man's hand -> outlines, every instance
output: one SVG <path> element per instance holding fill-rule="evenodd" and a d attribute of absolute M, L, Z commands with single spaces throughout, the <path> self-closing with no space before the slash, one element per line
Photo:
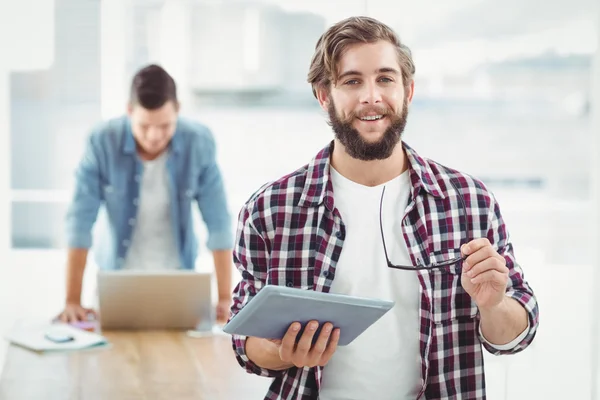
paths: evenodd
<path fill-rule="evenodd" d="M 230 309 L 232 302 L 231 298 L 226 298 L 224 299 L 219 299 L 219 302 L 217 303 L 216 310 L 216 317 L 217 323 L 221 324 L 225 324 L 227 321 L 229 317 L 230 313 Z"/>
<path fill-rule="evenodd" d="M 279 355 L 282 361 L 293 365 L 297 367 L 304 367 L 325 366 L 336 351 L 340 333 L 339 328 L 332 330 L 334 326 L 330 323 L 326 323 L 323 327 L 314 345 L 313 344 L 313 339 L 319 325 L 317 321 L 312 321 L 307 324 L 302 335 L 296 344 L 297 337 L 301 327 L 300 323 L 295 322 L 289 328 L 282 340 L 274 341 L 279 347 Z"/>
<path fill-rule="evenodd" d="M 475 302 L 480 309 L 491 309 L 505 301 L 509 270 L 506 265 L 506 260 L 500 255 L 497 252 L 486 238 L 480 238 L 472 241 L 462 246 L 461 251 L 463 255 L 467 257 L 463 264 L 461 280 L 462 286 Z"/>
<path fill-rule="evenodd" d="M 83 307 L 79 304 L 73 303 L 67 303 L 64 310 L 58 315 L 57 319 L 65 323 L 70 323 L 84 321 L 88 321 L 90 317 L 96 318 L 97 316 L 96 312 L 92 309 Z"/>
<path fill-rule="evenodd" d="M 255 337 L 248 337 L 246 341 L 246 353 L 249 359 L 260 367 L 272 370 L 286 370 L 293 367 L 304 367 L 325 366 L 336 351 L 340 335 L 339 328 L 333 329 L 332 323 L 325 323 L 316 341 L 312 340 L 318 328 L 318 321 L 310 321 L 297 341 L 301 326 L 297 321 L 291 324 L 282 340 L 263 339 Z"/>

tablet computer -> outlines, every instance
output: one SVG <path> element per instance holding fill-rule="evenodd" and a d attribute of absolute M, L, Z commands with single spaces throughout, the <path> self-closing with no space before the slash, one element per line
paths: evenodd
<path fill-rule="evenodd" d="M 344 346 L 349 344 L 393 307 L 395 303 L 391 301 L 337 294 L 326 293 L 274 285 L 267 285 L 262 289 L 222 328 L 225 333 L 271 339 L 282 339 L 292 322 L 301 322 L 302 328 L 298 335 L 300 339 L 302 331 L 308 322 L 314 320 L 319 321 L 319 328 L 314 336 L 316 341 L 321 327 L 327 322 L 333 323 L 334 328 L 340 328 L 340 335 L 338 346 Z"/>

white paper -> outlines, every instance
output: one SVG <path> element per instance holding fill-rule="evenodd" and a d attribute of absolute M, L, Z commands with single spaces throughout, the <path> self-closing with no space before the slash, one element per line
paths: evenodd
<path fill-rule="evenodd" d="M 5 335 L 5 339 L 14 344 L 28 348 L 32 350 L 41 352 L 54 351 L 72 351 L 106 346 L 110 344 L 103 336 L 76 328 L 64 323 L 48 323 L 24 324 L 22 323 L 17 325 Z M 48 333 L 59 334 L 67 334 L 75 339 L 64 343 L 56 343 L 44 337 Z"/>

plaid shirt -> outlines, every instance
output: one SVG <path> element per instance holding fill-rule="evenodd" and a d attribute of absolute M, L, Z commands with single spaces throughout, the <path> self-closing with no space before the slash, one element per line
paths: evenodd
<path fill-rule="evenodd" d="M 439 270 L 416 271 L 420 284 L 420 319 L 421 391 L 418 398 L 435 399 L 484 399 L 486 395 L 482 347 L 494 354 L 514 354 L 524 349 L 533 341 L 538 325 L 538 307 L 534 294 L 524 279 L 522 268 L 515 262 L 512 246 L 496 200 L 480 181 L 420 156 L 403 142 L 409 165 L 409 173 L 412 186 L 408 205 L 398 204 L 398 213 L 404 213 L 403 237 L 414 265 L 420 260 L 425 263 L 447 259 L 459 255 L 461 245 L 467 238 L 464 232 L 464 216 L 457 196 L 463 196 L 471 229 L 470 238 L 486 237 L 505 259 L 510 272 L 506 295 L 516 300 L 527 310 L 530 328 L 526 337 L 513 350 L 501 351 L 486 344 L 479 332 L 479 316 L 477 306 L 461 286 L 460 267 L 454 266 Z M 307 165 L 275 182 L 265 185 L 249 199 L 240 212 L 233 260 L 243 276 L 234 291 L 233 316 L 267 284 L 279 285 L 328 292 L 336 273 L 335 268 L 344 244 L 345 226 L 335 206 L 329 169 L 332 144 L 324 149 Z M 245 336 L 234 335 L 232 340 L 238 363 L 251 373 L 274 378 L 265 400 L 318 399 L 323 367 L 292 368 L 282 371 L 274 371 L 261 368 L 249 360 L 245 352 Z M 458 192 L 450 183 L 451 179 Z"/>

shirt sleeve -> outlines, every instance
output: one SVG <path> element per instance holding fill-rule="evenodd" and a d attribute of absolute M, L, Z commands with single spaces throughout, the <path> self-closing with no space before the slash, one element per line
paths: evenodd
<path fill-rule="evenodd" d="M 233 231 L 226 193 L 222 176 L 216 157 L 216 145 L 212 134 L 208 131 L 204 141 L 200 144 L 204 162 L 198 183 L 198 189 L 196 198 L 202 218 L 206 225 L 208 233 L 208 237 L 206 245 L 209 250 L 228 250 L 233 248 Z"/>
<path fill-rule="evenodd" d="M 97 217 L 99 209 L 103 199 L 100 175 L 99 146 L 93 133 L 88 139 L 85 149 L 84 154 L 77 167 L 75 175 L 75 188 L 73 197 L 67 211 L 65 219 L 66 225 L 66 234 L 67 244 L 69 248 L 80 248 L 89 249 L 92 244 L 92 229 Z"/>
<path fill-rule="evenodd" d="M 528 347 L 532 342 L 536 334 L 539 322 L 539 313 L 537 300 L 533 291 L 525 279 L 523 270 L 516 261 L 514 256 L 513 247 L 498 204 L 494 196 L 490 195 L 491 199 L 490 210 L 488 216 L 488 233 L 487 237 L 490 242 L 504 258 L 509 271 L 509 277 L 506 291 L 506 295 L 516 300 L 526 310 L 528 318 L 528 327 L 523 334 L 519 336 L 511 346 L 506 345 L 507 348 L 494 346 L 488 343 L 479 331 L 479 337 L 486 350 L 495 355 L 512 354 L 518 353 Z"/>
<path fill-rule="evenodd" d="M 231 318 L 237 314 L 256 294 L 264 285 L 266 281 L 269 252 L 265 241 L 252 221 L 250 213 L 246 207 L 240 212 L 236 237 L 236 243 L 233 250 L 233 256 L 234 262 L 242 277 L 240 281 L 234 290 Z M 285 371 L 278 371 L 261 368 L 250 360 L 247 355 L 245 349 L 247 337 L 239 335 L 232 335 L 232 342 L 237 361 L 247 372 L 266 377 L 276 377 L 282 375 Z"/>

